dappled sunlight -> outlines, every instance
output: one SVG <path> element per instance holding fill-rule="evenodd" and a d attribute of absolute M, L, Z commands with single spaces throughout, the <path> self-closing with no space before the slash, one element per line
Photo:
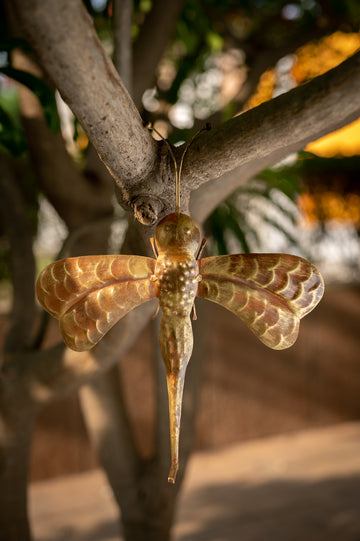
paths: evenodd
<path fill-rule="evenodd" d="M 343 128 L 323 137 L 320 139 L 308 145 L 305 150 L 322 157 L 331 157 L 339 155 L 344 156 L 351 156 L 359 154 L 360 156 L 360 119 Z"/>
<path fill-rule="evenodd" d="M 311 42 L 296 50 L 297 61 L 292 68 L 292 74 L 299 85 L 306 82 L 317 76 L 322 74 L 338 65 L 356 52 L 360 47 L 360 33 L 348 33 L 337 31 L 331 35 L 323 38 L 320 40 Z"/>
<path fill-rule="evenodd" d="M 253 95 L 249 100 L 247 104 L 246 109 L 250 109 L 259 105 L 262 103 L 272 99 L 276 81 L 276 77 L 274 69 L 268 69 L 261 75 L 259 83 L 255 93 Z"/>
<path fill-rule="evenodd" d="M 360 228 L 360 195 L 355 193 L 342 194 L 337 192 L 328 190 L 329 191 L 322 191 L 312 194 L 305 192 L 300 195 L 297 203 L 301 213 L 301 225 L 307 227 L 312 227 L 322 221 L 327 221 L 351 223 Z"/>
<path fill-rule="evenodd" d="M 357 51 L 360 47 L 360 33 L 353 33 L 335 32 L 335 33 L 320 40 L 311 42 L 294 51 L 293 55 L 286 55 L 293 58 L 292 66 L 290 66 L 289 75 L 293 78 L 295 85 L 303 84 L 335 67 Z M 276 87 L 279 76 L 279 62 L 276 67 L 267 70 L 262 74 L 256 91 L 250 99 L 246 108 L 251 108 L 271 99 L 274 95 L 274 91 Z"/>
<path fill-rule="evenodd" d="M 335 171 L 330 168 L 326 177 L 326 172 L 311 175 L 306 172 L 306 167 L 301 174 L 304 188 L 297 201 L 299 214 L 297 221 L 303 246 L 308 246 L 308 256 L 319 265 L 327 280 L 344 281 L 357 281 L 360 259 L 358 233 L 360 226 L 360 196 L 353 179 L 356 175 L 355 170 L 350 172 L 345 171 L 340 175 L 336 172 L 342 165 L 338 165 Z M 331 35 L 306 44 L 280 60 L 275 67 L 264 72 L 261 77 L 256 91 L 247 104 L 247 108 L 252 108 L 298 85 L 303 84 L 335 67 L 352 55 L 360 48 L 360 33 L 349 33 L 338 31 Z M 305 151 L 324 158 L 340 158 L 360 155 L 360 119 L 307 145 Z"/>
<path fill-rule="evenodd" d="M 293 55 L 288 55 L 293 61 L 287 74 L 290 81 L 289 87 L 303 84 L 335 67 L 352 55 L 360 48 L 360 33 L 347 33 L 338 31 L 320 40 L 311 42 L 296 50 Z M 339 155 L 348 156 L 360 153 L 360 121 L 356 121 L 350 125 L 309 144 L 305 149 L 315 154 L 326 157 Z M 284 75 L 280 62 L 274 68 L 266 70 L 262 75 L 256 91 L 247 104 L 247 109 L 257 106 L 278 94 L 276 90 L 280 80 Z"/>

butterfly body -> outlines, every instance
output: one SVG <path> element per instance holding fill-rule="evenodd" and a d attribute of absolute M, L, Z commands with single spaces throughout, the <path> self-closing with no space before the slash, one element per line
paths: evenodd
<path fill-rule="evenodd" d="M 157 257 L 153 279 L 162 314 L 159 332 L 159 340 L 160 350 L 165 364 L 169 402 L 170 432 L 171 451 L 172 459 L 168 479 L 170 483 L 174 483 L 178 467 L 178 452 L 182 397 L 186 369 L 192 353 L 193 345 L 193 337 L 191 321 L 191 314 L 194 309 L 194 303 L 200 279 L 197 256 L 199 250 L 200 236 L 199 228 L 189 216 L 177 212 L 166 216 L 158 225 L 155 232 L 155 240 L 154 244 Z"/>

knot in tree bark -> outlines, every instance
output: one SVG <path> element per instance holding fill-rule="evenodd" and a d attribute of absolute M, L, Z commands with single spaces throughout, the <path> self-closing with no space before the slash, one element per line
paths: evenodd
<path fill-rule="evenodd" d="M 134 202 L 134 215 L 137 220 L 142 224 L 147 226 L 155 224 L 158 220 L 161 213 L 163 209 L 163 205 L 161 201 L 157 198 L 153 196 L 138 196 Z"/>

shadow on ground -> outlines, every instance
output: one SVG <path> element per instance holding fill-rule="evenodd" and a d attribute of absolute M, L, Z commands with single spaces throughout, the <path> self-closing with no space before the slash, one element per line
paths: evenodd
<path fill-rule="evenodd" d="M 360 476 L 324 480 L 317 482 L 282 481 L 246 487 L 238 483 L 222 485 L 217 484 L 204 487 L 190 495 L 185 503 L 187 522 L 193 526 L 189 532 L 176 537 L 176 541 L 262 541 L 266 540 L 289 541 L 360 541 Z"/>
<path fill-rule="evenodd" d="M 310 483 L 303 483 L 298 481 L 274 482 L 252 486 L 245 486 L 241 483 L 208 485 L 192 492 L 182 504 L 181 515 L 177 524 L 174 540 L 179 541 L 263 541 L 267 540 L 288 541 L 360 541 L 360 476 L 333 479 Z M 59 524 L 52 532 L 51 537 L 37 537 L 35 541 L 113 541 L 121 539 L 116 520 L 109 519 L 97 523 L 91 530 Z"/>

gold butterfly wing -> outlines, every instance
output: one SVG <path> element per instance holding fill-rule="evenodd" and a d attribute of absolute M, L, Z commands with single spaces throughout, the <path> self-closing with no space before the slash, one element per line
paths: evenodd
<path fill-rule="evenodd" d="M 296 340 L 298 335 L 300 319 L 310 312 L 321 300 L 324 290 L 324 283 L 321 275 L 316 267 L 304 259 L 293 255 L 281 254 L 246 254 L 242 255 L 228 255 L 205 258 L 199 261 L 199 271 L 202 278 L 198 287 L 198 296 L 220 304 L 238 316 L 264 344 L 273 349 L 284 349 L 290 347 Z"/>
<path fill-rule="evenodd" d="M 60 321 L 60 328 L 65 343 L 72 349 L 76 351 L 82 351 L 90 349 L 107 333 L 114 324 L 131 310 L 137 306 L 156 297 L 154 282 L 150 279 L 155 269 L 155 260 L 147 257 L 128 255 L 105 255 L 103 256 L 86 256 L 62 259 L 51 264 L 40 273 L 36 285 L 37 296 L 42 307 Z"/>

